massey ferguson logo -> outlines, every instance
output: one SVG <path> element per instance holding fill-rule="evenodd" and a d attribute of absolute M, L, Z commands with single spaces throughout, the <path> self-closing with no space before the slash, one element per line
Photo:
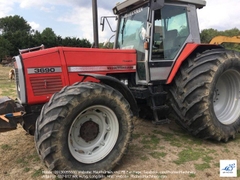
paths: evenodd
<path fill-rule="evenodd" d="M 123 70 L 134 69 L 134 67 L 132 66 L 108 66 L 107 69 L 110 70 Z"/>

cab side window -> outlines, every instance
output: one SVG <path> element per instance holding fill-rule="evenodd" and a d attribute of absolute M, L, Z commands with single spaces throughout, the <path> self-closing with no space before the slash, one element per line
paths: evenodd
<path fill-rule="evenodd" d="M 185 7 L 179 6 L 165 5 L 163 8 L 154 12 L 154 20 L 153 25 L 154 23 L 153 32 L 153 37 L 152 42 L 153 40 L 152 53 L 152 60 L 171 60 L 175 58 L 177 54 L 184 44 L 189 35 L 189 31 L 187 15 L 187 11 Z"/>

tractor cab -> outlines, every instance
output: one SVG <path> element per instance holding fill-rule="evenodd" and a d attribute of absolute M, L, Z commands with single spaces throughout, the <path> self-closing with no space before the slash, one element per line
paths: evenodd
<path fill-rule="evenodd" d="M 137 53 L 137 64 L 136 83 L 139 84 L 146 85 L 152 82 L 156 81 L 165 83 L 177 58 L 184 48 L 187 43 L 200 43 L 199 29 L 196 9 L 205 6 L 206 2 L 202 0 L 196 0 L 192 1 L 186 0 L 149 0 L 145 1 L 139 0 L 130 1 L 128 0 L 116 5 L 113 10 L 114 13 L 119 16 L 119 19 L 115 44 L 115 48 L 120 49 L 136 49 Z"/>

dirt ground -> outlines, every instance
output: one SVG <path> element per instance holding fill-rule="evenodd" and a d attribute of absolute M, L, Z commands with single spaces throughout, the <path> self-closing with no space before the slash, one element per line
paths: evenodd
<path fill-rule="evenodd" d="M 150 121 L 139 119 L 134 119 L 134 127 L 133 138 L 127 153 L 123 158 L 120 164 L 113 170 L 113 174 L 103 179 L 168 179 L 173 180 L 177 179 L 181 180 L 202 179 L 209 179 L 213 180 L 222 179 L 229 179 L 227 178 L 220 178 L 220 160 L 240 160 L 240 154 L 239 150 L 240 146 L 240 134 L 238 134 L 235 140 L 232 140 L 227 143 L 209 141 L 195 138 L 185 132 L 173 122 L 163 125 L 156 126 Z M 49 172 L 41 161 L 35 149 L 34 138 L 23 130 L 21 126 L 18 126 L 17 130 L 8 132 L 0 133 L 0 180 L 13 180 L 50 179 L 61 179 L 60 175 L 58 178 Z M 5 90 L 0 84 L 0 97 Z M 240 164 L 237 173 L 240 178 Z"/>
<path fill-rule="evenodd" d="M 236 139 L 227 143 L 219 143 L 196 139 L 185 133 L 176 125 L 172 123 L 160 126 L 155 126 L 149 121 L 144 121 L 140 119 L 135 120 L 135 128 L 133 136 L 133 140 L 126 155 L 122 159 L 121 164 L 114 169 L 114 174 L 104 179 L 177 179 L 181 180 L 194 179 L 210 179 L 214 180 L 219 179 L 224 179 L 219 177 L 219 160 L 228 159 L 239 159 L 240 135 Z M 34 140 L 32 136 L 26 134 L 24 130 L 19 126 L 17 130 L 9 132 L 0 133 L 0 153 L 1 157 L 0 166 L 0 179 L 6 180 L 13 179 L 25 180 L 30 179 L 55 179 L 55 176 L 51 175 L 40 160 L 35 150 Z M 182 158 L 181 152 L 187 152 Z M 185 149 L 189 149 L 193 150 L 188 153 Z"/>

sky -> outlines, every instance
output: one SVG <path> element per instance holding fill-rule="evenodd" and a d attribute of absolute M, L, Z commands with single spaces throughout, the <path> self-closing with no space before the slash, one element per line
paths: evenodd
<path fill-rule="evenodd" d="M 18 15 L 24 18 L 32 28 L 41 32 L 48 27 L 52 28 L 56 35 L 59 35 L 63 37 L 70 37 L 85 38 L 92 42 L 93 37 L 92 22 L 91 0 L 18 0 L 0 0 L 0 18 L 10 16 Z M 240 29 L 239 12 L 239 0 L 207 0 L 207 6 L 199 10 L 198 11 L 199 24 L 200 30 L 211 28 L 219 30 L 225 30 L 235 28 Z M 98 0 L 98 6 L 99 24 L 101 16 L 113 15 L 112 8 L 119 2 L 124 0 Z M 105 31 L 99 31 L 100 42 L 106 42 L 113 34 L 106 25 L 105 27 Z M 115 30 L 116 23 L 113 19 L 112 21 L 111 21 Z"/>

